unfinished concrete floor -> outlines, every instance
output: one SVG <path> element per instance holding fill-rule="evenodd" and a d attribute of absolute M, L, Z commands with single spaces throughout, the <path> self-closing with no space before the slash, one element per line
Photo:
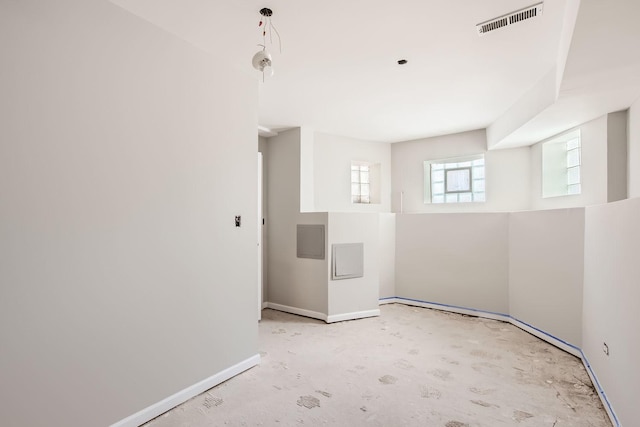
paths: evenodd
<path fill-rule="evenodd" d="M 261 365 L 250 370 L 202 394 L 148 423 L 148 427 L 215 426 L 324 426 L 399 426 L 488 427 L 503 426 L 596 427 L 612 426 L 580 360 L 511 325 L 502 322 L 395 304 L 381 306 L 381 317 L 332 324 L 271 310 L 264 310 L 260 327 Z"/>

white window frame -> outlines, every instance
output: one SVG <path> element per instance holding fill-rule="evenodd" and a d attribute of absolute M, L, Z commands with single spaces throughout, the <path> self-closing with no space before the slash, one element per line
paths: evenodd
<path fill-rule="evenodd" d="M 542 198 L 547 198 L 573 196 L 580 195 L 582 191 L 582 155 L 581 132 L 579 128 L 550 139 L 542 143 Z"/>
<path fill-rule="evenodd" d="M 352 162 L 351 167 L 351 202 L 354 204 L 371 204 L 371 173 L 370 166 L 361 162 Z M 366 182 L 365 182 L 364 176 L 366 176 Z M 367 192 L 362 190 L 366 188 Z"/>
<path fill-rule="evenodd" d="M 482 203 L 486 202 L 486 164 L 484 159 L 484 153 L 480 154 L 451 158 L 428 160 L 424 162 L 424 203 L 440 204 L 463 203 Z M 447 189 L 447 171 L 464 170 L 466 169 L 470 171 L 470 191 L 456 191 Z M 434 192 L 434 185 L 442 184 L 443 192 Z M 434 176 L 440 171 L 444 172 L 441 180 L 433 180 Z"/>
<path fill-rule="evenodd" d="M 473 192 L 473 177 L 472 166 L 467 166 L 465 167 L 455 167 L 457 168 L 444 169 L 444 194 L 464 193 Z M 449 190 L 449 173 L 458 171 L 468 171 L 468 180 L 469 182 L 468 189 L 456 190 Z"/>

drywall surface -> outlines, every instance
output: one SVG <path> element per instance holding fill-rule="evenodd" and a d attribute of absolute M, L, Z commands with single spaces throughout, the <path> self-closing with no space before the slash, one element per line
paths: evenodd
<path fill-rule="evenodd" d="M 640 98 L 632 104 L 628 111 L 628 183 L 628 198 L 640 197 Z"/>
<path fill-rule="evenodd" d="M 315 205 L 315 179 L 314 172 L 315 168 L 314 163 L 314 132 L 310 129 L 302 126 L 299 130 L 300 157 L 299 164 L 300 200 L 300 212 L 314 212 L 318 211 Z"/>
<path fill-rule="evenodd" d="M 325 134 L 316 132 L 314 136 L 314 145 L 313 157 L 315 204 L 315 211 L 348 212 L 390 212 L 390 194 L 391 190 L 390 177 L 391 170 L 390 163 L 390 143 L 375 143 L 339 136 Z M 374 204 L 351 204 L 351 161 L 359 161 L 380 165 L 380 203 Z"/>
<path fill-rule="evenodd" d="M 628 150 L 627 135 L 627 122 L 628 110 L 607 114 L 607 201 L 612 202 L 625 199 L 627 198 L 627 180 L 628 176 L 627 171 L 628 164 L 627 155 Z"/>
<path fill-rule="evenodd" d="M 256 151 L 257 83 L 228 66 L 238 58 L 214 58 L 106 1 L 42 1 L 0 2 L 0 49 L 3 63 L 0 81 L 0 288 L 0 410 L 3 426 L 108 426 L 179 391 L 257 354 L 257 237 Z M 234 227 L 234 215 L 242 215 L 243 227 Z"/>
<path fill-rule="evenodd" d="M 459 213 L 455 214 L 396 214 L 396 277 L 395 284 L 397 296 L 425 301 L 466 307 L 507 314 L 509 310 L 508 297 L 508 237 L 509 213 Z"/>
<path fill-rule="evenodd" d="M 331 256 L 331 248 L 333 244 L 352 243 L 363 243 L 364 266 L 363 277 L 338 280 L 331 280 L 331 262 L 328 263 L 328 296 L 329 300 L 328 311 L 329 316 L 369 311 L 378 309 L 380 272 L 379 223 L 379 215 L 375 213 L 328 213 L 328 255 Z"/>
<path fill-rule="evenodd" d="M 530 204 L 529 192 L 530 184 L 530 163 L 528 147 L 515 149 L 486 151 L 485 130 L 478 130 L 463 133 L 397 143 L 391 145 L 392 178 L 392 211 L 398 213 L 443 212 L 511 211 L 528 209 Z M 437 204 L 425 203 L 424 196 L 425 181 L 424 176 L 424 161 L 446 159 L 477 154 L 485 153 L 486 175 L 486 203 Z"/>
<path fill-rule="evenodd" d="M 509 217 L 509 298 L 510 314 L 517 319 L 541 329 L 548 333 L 569 343 L 577 346 L 581 346 L 582 301 L 584 230 L 584 209 L 580 208 L 512 213 Z"/>
<path fill-rule="evenodd" d="M 267 295 L 268 289 L 268 225 L 267 217 L 268 209 L 268 188 L 267 179 L 268 175 L 267 166 L 267 157 L 268 145 L 267 138 L 259 137 L 258 144 L 258 150 L 262 155 L 262 217 L 259 221 L 259 227 L 261 227 L 262 242 L 262 246 L 261 250 L 262 254 L 262 301 L 263 303 L 268 301 Z"/>
<path fill-rule="evenodd" d="M 395 283 L 396 237 L 396 214 L 390 213 L 381 213 L 379 216 L 379 263 L 380 273 L 379 298 L 396 297 Z"/>
<path fill-rule="evenodd" d="M 495 148 L 511 144 L 518 141 L 518 136 L 509 138 L 528 122 L 553 104 L 558 99 L 558 92 L 559 84 L 563 70 L 559 70 L 555 64 L 544 77 L 537 82 L 535 86 L 531 87 L 521 98 L 487 128 L 488 148 Z M 559 52 L 559 61 L 565 62 L 568 51 L 568 46 L 565 52 Z"/>
<path fill-rule="evenodd" d="M 296 224 L 324 224 L 326 232 L 328 218 L 326 213 L 300 213 L 300 129 L 296 128 L 282 133 L 269 139 L 266 166 L 268 171 L 267 188 L 269 199 L 267 210 L 268 242 L 268 302 L 325 314 L 327 313 L 327 274 L 329 255 L 323 260 L 297 258 Z"/>
<path fill-rule="evenodd" d="M 582 193 L 577 195 L 542 198 L 542 145 L 546 140 L 531 146 L 531 205 L 533 210 L 580 207 L 607 202 L 607 149 L 607 142 L 608 138 L 607 127 L 608 122 L 607 115 L 569 130 L 580 129 L 581 133 L 581 154 L 582 158 L 581 171 L 581 185 Z"/>
<path fill-rule="evenodd" d="M 640 319 L 637 314 L 637 307 L 640 300 L 640 223 L 640 199 L 636 198 L 600 206 L 587 207 L 585 217 L 585 254 L 583 320 L 583 350 L 589 360 L 619 419 L 622 426 L 636 426 L 638 419 L 638 397 L 640 393 L 640 370 L 636 368 L 640 351 Z M 609 356 L 604 354 L 602 345 L 606 342 L 609 348 Z"/>

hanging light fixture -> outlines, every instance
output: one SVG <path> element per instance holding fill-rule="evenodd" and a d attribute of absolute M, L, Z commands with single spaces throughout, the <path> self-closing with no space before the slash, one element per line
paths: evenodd
<path fill-rule="evenodd" d="M 282 49 L 280 36 L 271 19 L 273 12 L 270 8 L 262 8 L 259 12 L 261 16 L 258 26 L 261 32 L 263 44 L 257 44 L 263 48 L 255 54 L 252 59 L 252 64 L 254 68 L 262 73 L 263 83 L 265 76 L 270 77 L 274 75 L 272 56 L 266 48 L 267 42 L 267 32 L 269 36 L 269 42 L 273 44 L 273 33 L 275 33 L 279 44 L 280 52 L 281 54 Z"/>
<path fill-rule="evenodd" d="M 263 48 L 262 50 L 257 52 L 253 57 L 252 62 L 253 67 L 257 70 L 263 72 L 263 82 L 264 80 L 264 76 L 271 77 L 274 73 L 272 65 L 272 59 L 271 54 L 267 51 L 265 46 L 260 44 Z"/>

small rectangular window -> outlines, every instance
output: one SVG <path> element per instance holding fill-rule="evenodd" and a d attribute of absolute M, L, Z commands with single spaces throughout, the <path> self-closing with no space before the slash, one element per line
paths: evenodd
<path fill-rule="evenodd" d="M 581 193 L 581 138 L 580 131 L 576 130 L 543 143 L 542 148 L 543 192 L 543 198 L 572 195 L 576 195 Z"/>
<path fill-rule="evenodd" d="M 425 203 L 455 203 L 482 202 L 486 201 L 485 192 L 485 168 L 483 155 L 424 162 L 425 182 Z"/>
<path fill-rule="evenodd" d="M 466 193 L 471 192 L 471 167 L 465 167 L 463 168 L 450 169 L 446 170 L 445 179 L 445 193 Z"/>
<path fill-rule="evenodd" d="M 381 164 L 363 161 L 351 161 L 351 178 L 350 182 L 351 188 L 351 203 L 356 204 L 367 204 L 376 205 L 381 203 Z"/>
<path fill-rule="evenodd" d="M 369 178 L 369 165 L 360 165 L 352 164 L 351 169 L 351 187 L 352 203 L 370 203 Z"/>

